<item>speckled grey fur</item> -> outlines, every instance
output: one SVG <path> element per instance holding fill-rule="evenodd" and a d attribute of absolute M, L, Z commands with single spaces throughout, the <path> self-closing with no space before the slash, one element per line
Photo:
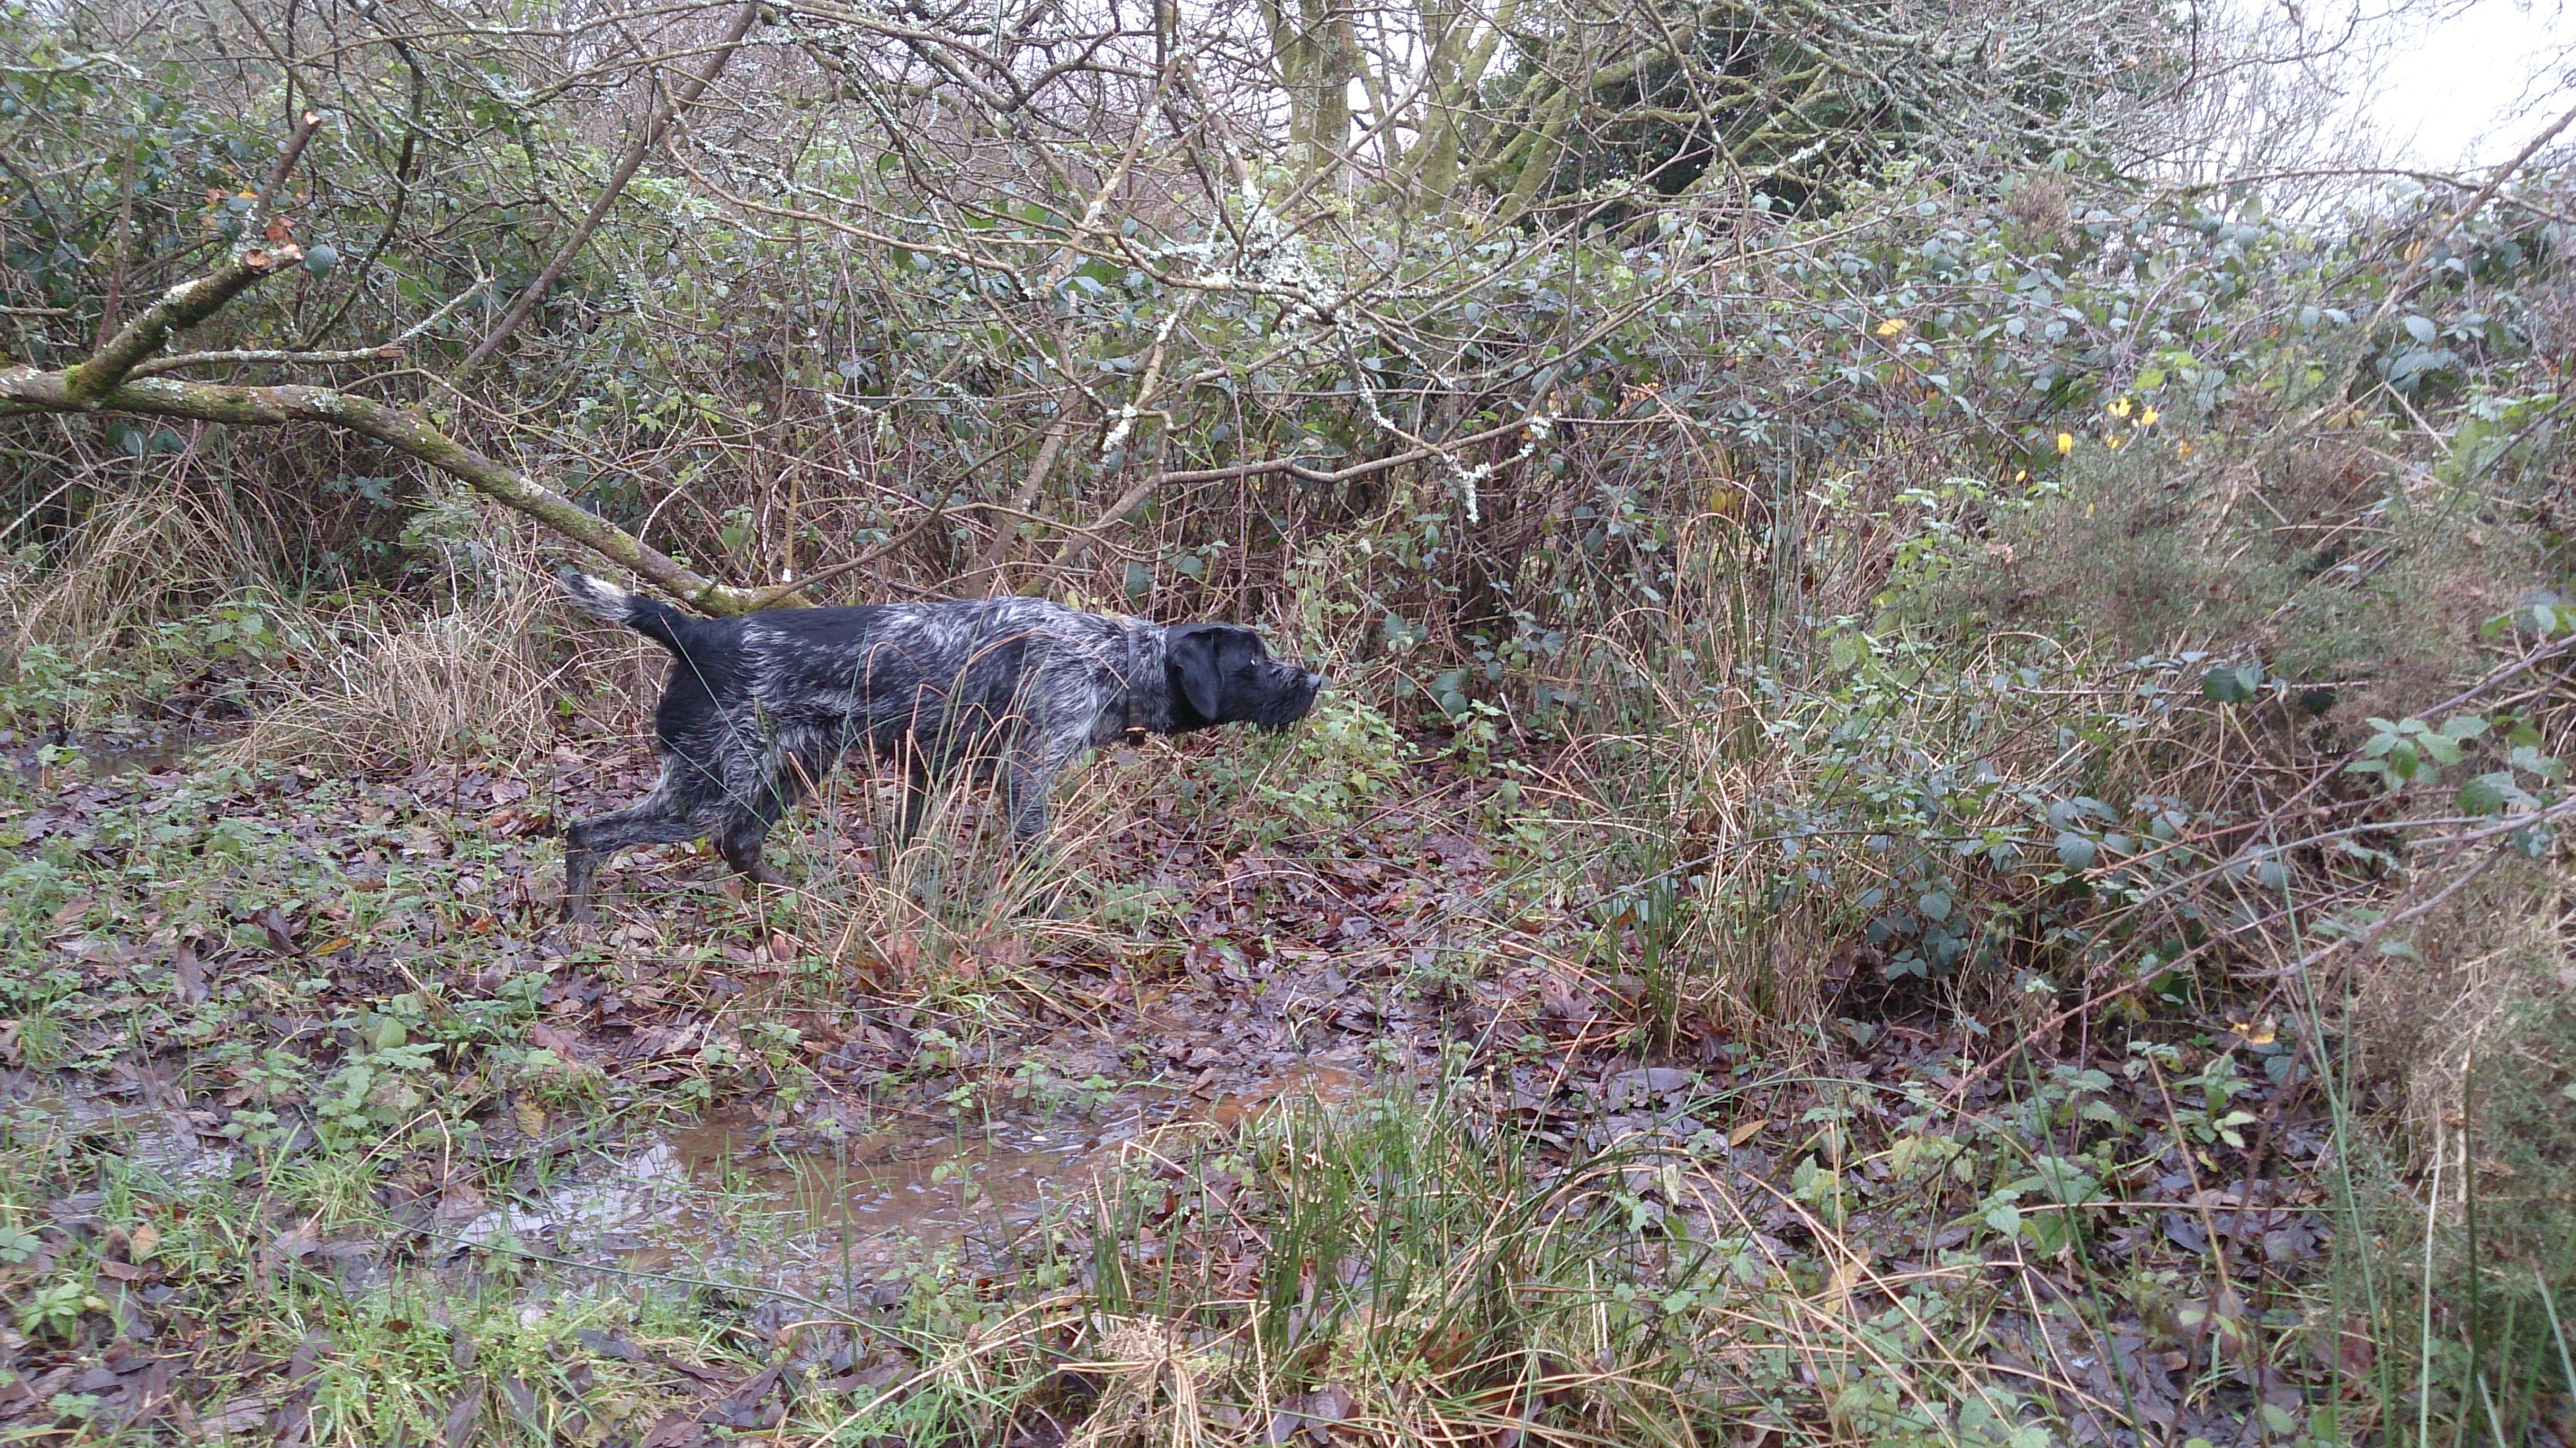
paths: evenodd
<path fill-rule="evenodd" d="M 603 581 L 567 570 L 559 579 L 575 605 L 598 617 L 626 624 L 670 649 L 676 662 L 654 720 L 662 777 L 650 797 L 625 810 L 567 827 L 566 918 L 584 919 L 597 862 L 621 846 L 712 837 L 729 865 L 758 880 L 777 880 L 759 861 L 765 834 L 782 814 L 846 754 L 859 748 L 904 766 L 908 788 L 896 838 L 910 838 L 933 780 L 962 766 L 1000 777 L 1008 816 L 1024 842 L 1043 834 L 1053 779 L 1085 751 L 1118 738 L 1128 725 L 1167 735 L 1234 721 L 1284 727 L 1310 711 L 1320 676 L 1268 656 L 1254 631 L 1227 624 L 1162 625 L 1077 611 L 1042 599 L 1016 597 L 846 608 L 769 610 L 727 619 L 699 619 Z"/>

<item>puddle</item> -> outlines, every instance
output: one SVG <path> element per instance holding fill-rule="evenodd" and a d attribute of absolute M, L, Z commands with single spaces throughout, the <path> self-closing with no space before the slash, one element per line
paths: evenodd
<path fill-rule="evenodd" d="M 85 742 L 78 747 L 95 774 L 156 773 L 180 767 L 197 744 L 193 739 L 173 737 L 130 741 L 103 740 Z"/>
<path fill-rule="evenodd" d="M 102 778 L 121 775 L 158 773 L 183 768 L 192 753 L 216 740 L 202 731 L 185 730 L 171 734 L 127 737 L 115 735 L 75 735 L 61 742 L 84 763 L 91 778 Z"/>
<path fill-rule="evenodd" d="M 721 1113 L 659 1133 L 639 1148 L 585 1170 L 535 1199 L 491 1208 L 455 1234 L 463 1245 L 489 1245 L 507 1238 L 554 1255 L 648 1271 L 754 1267 L 825 1291 L 904 1277 L 908 1268 L 943 1250 L 960 1253 L 968 1264 L 1002 1261 L 1010 1246 L 1050 1215 L 1076 1207 L 1128 1144 L 1168 1127 L 1230 1128 L 1262 1111 L 1302 1101 L 1329 1103 L 1350 1099 L 1364 1084 L 1353 1072 L 1318 1066 L 1298 1069 L 1245 1094 L 1132 1103 L 1127 1116 L 1108 1122 L 1001 1121 L 965 1133 L 923 1121 L 786 1149 L 750 1110 Z"/>
<path fill-rule="evenodd" d="M 204 1140 L 191 1121 L 172 1112 L 147 1106 L 123 1106 L 85 1095 L 36 1094 L 0 1101 L 0 1112 L 9 1136 L 26 1136 L 59 1133 L 114 1142 L 117 1154 L 179 1188 L 229 1176 L 239 1161 L 239 1152 L 231 1145 Z"/>

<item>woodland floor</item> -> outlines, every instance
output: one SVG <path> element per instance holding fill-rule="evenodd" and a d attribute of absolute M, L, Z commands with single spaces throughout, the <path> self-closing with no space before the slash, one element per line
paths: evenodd
<path fill-rule="evenodd" d="M 18 1306 L 0 1344 L 0 1437 L 8 1441 L 567 1441 L 672 1447 L 765 1430 L 779 1441 L 1068 1441 L 1117 1379 L 1080 1321 L 1031 1332 L 982 1429 L 927 1430 L 905 1400 L 954 1389 L 956 1350 L 1102 1287 L 1102 1262 L 1189 1264 L 1194 1280 L 1258 1296 L 1294 1187 L 1256 1143 L 1288 1118 L 1371 1112 L 1463 1122 L 1554 1206 L 1605 1233 L 1600 1360 L 1548 1359 L 1508 1402 L 1460 1366 L 1451 1400 L 1502 1404 L 1482 1442 L 1616 1437 L 1605 1380 L 1652 1382 L 1673 1441 L 2268 1442 L 2296 1440 L 2371 1370 L 2320 1276 L 2331 1166 L 2322 1109 L 2263 1034 L 2215 1020 L 2029 1038 L 1901 993 L 1786 1048 L 1744 1022 L 1710 1021 L 1623 969 L 1628 926 L 1594 909 L 1572 840 L 1493 831 L 1474 784 L 1426 764 L 1385 808 L 1329 835 L 1248 832 L 1218 747 L 1102 766 L 1115 788 L 1066 856 L 1005 891 L 975 848 L 891 886 L 847 810 L 808 810 L 780 829 L 800 890 L 746 893 L 701 846 L 631 853 L 603 875 L 604 927 L 556 926 L 559 821 L 633 799 L 650 775 L 632 740 L 575 733 L 527 768 L 426 768 L 362 779 L 157 745 L 9 740 L 0 753 L 10 1014 L 0 1029 L 0 1298 Z M 1195 1411 L 1217 1441 L 1404 1442 L 1402 1376 L 1349 1349 L 1340 1343 L 1210 1389 Z M 1351 1213 L 1393 1213 L 1361 1173 Z M 1414 1342 L 1415 1368 L 1440 1379 L 1441 1352 Z M 1219 1337 L 1227 1317 L 1164 1304 Z"/>

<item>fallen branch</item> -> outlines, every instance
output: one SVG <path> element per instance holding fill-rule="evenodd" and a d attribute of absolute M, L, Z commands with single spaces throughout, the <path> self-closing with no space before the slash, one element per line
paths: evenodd
<path fill-rule="evenodd" d="M 301 422 L 322 423 L 369 437 L 432 467 L 628 569 L 650 583 L 704 612 L 729 615 L 760 606 L 762 594 L 710 580 L 500 461 L 448 438 L 418 413 L 334 389 L 301 385 L 237 386 L 152 377 L 126 381 L 100 396 L 79 390 L 77 381 L 96 361 L 55 373 L 23 367 L 0 369 L 0 416 L 45 413 L 116 412 L 242 426 L 278 426 Z"/>

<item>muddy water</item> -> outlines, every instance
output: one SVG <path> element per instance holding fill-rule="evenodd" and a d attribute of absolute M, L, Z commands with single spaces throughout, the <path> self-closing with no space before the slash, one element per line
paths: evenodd
<path fill-rule="evenodd" d="M 137 773 L 157 773 L 182 766 L 191 752 L 210 742 L 205 738 L 190 733 L 130 739 L 100 736 L 76 738 L 72 744 L 95 776 Z"/>
<path fill-rule="evenodd" d="M 0 1139 L 25 1140 L 60 1134 L 109 1143 L 127 1162 L 177 1186 L 191 1186 L 229 1176 L 240 1158 L 232 1146 L 204 1135 L 193 1122 L 177 1112 L 150 1105 L 113 1103 L 96 1095 L 55 1090 L 29 1090 L 21 1079 L 0 1086 Z"/>
<path fill-rule="evenodd" d="M 1104 1123 L 998 1120 L 979 1130 L 902 1117 L 880 1130 L 782 1149 L 778 1135 L 748 1110 L 719 1112 L 669 1129 L 518 1202 L 492 1208 L 455 1234 L 460 1246 L 518 1245 L 571 1260 L 687 1274 L 746 1270 L 823 1295 L 904 1280 L 913 1268 L 945 1254 L 966 1268 L 1003 1263 L 1013 1245 L 1049 1217 L 1077 1217 L 1102 1172 L 1139 1143 L 1177 1150 L 1175 1133 L 1232 1127 L 1257 1112 L 1299 1102 L 1330 1103 L 1350 1098 L 1363 1083 L 1348 1071 L 1311 1067 L 1293 1070 L 1241 1094 L 1200 1100 L 1129 1101 L 1126 1116 Z"/>

